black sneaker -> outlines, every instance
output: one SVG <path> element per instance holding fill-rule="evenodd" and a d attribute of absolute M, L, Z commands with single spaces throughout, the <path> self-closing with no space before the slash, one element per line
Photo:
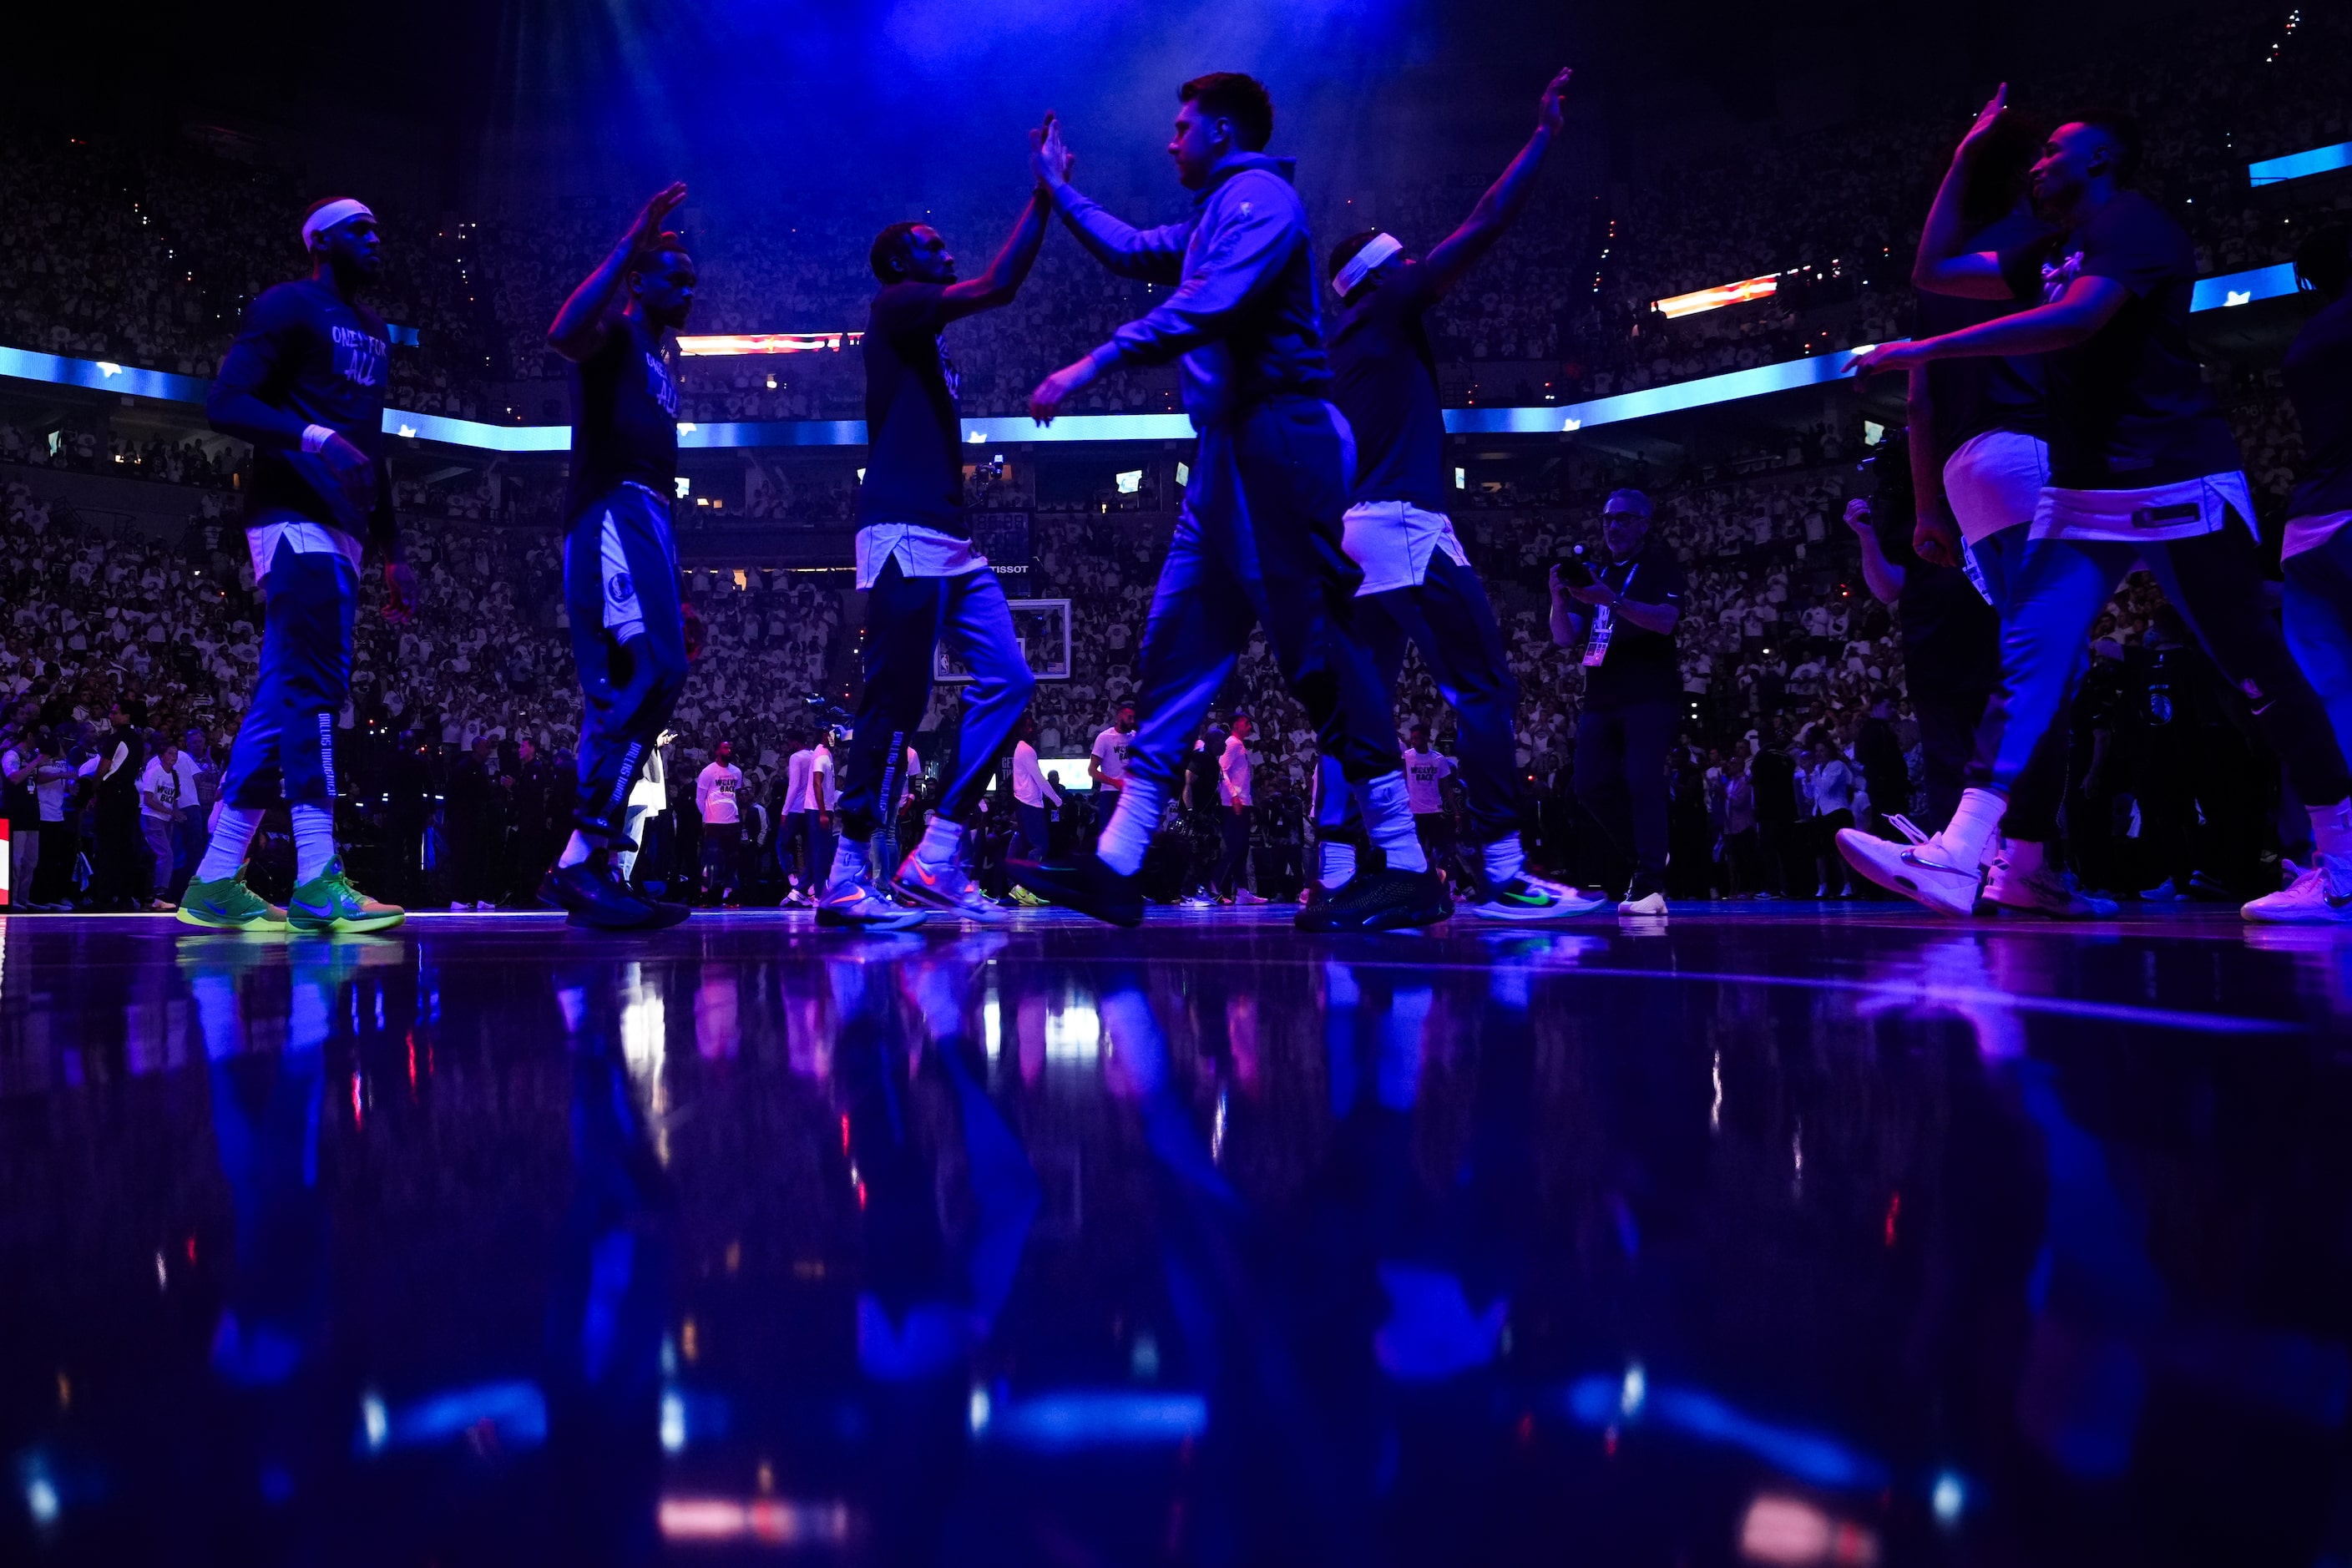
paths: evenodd
<path fill-rule="evenodd" d="M 1008 860 L 1005 869 L 1013 882 L 1056 904 L 1073 909 L 1106 922 L 1132 929 L 1141 923 L 1145 910 L 1139 877 L 1118 875 L 1091 852 L 1083 852 L 1067 864 L 1057 865 L 1022 860 Z"/>
<path fill-rule="evenodd" d="M 1444 921 L 1453 914 L 1453 904 L 1442 879 L 1434 871 L 1413 872 L 1391 869 L 1355 875 L 1335 893 L 1302 908 L 1293 924 L 1301 931 L 1381 931 L 1429 926 Z"/>
<path fill-rule="evenodd" d="M 551 870 L 542 885 L 542 897 L 551 898 L 567 910 L 572 923 L 605 930 L 651 929 L 675 924 L 687 914 L 682 906 L 660 906 L 626 889 L 607 868 L 601 868 L 590 860 Z"/>

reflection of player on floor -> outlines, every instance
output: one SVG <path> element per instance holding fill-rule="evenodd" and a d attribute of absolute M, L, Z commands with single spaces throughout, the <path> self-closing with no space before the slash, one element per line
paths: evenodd
<path fill-rule="evenodd" d="M 611 253 L 566 301 L 548 331 L 549 345 L 573 365 L 573 468 L 564 548 L 564 583 L 572 646 L 584 699 L 572 833 L 549 879 L 549 890 L 582 923 L 609 928 L 656 928 L 686 919 L 686 905 L 651 900 L 627 887 L 612 856 L 634 848 L 625 831 L 632 788 L 674 710 L 688 675 L 688 645 L 670 514 L 677 476 L 677 383 L 669 356 L 670 334 L 686 322 L 698 277 L 679 236 L 664 232 L 664 220 L 686 197 L 686 186 L 674 184 L 652 198 Z"/>
<path fill-rule="evenodd" d="M 972 674 L 964 692 L 955 777 L 946 783 L 923 840 L 896 868 L 895 888 L 912 901 L 977 920 L 1002 920 L 1006 913 L 971 881 L 961 856 L 966 817 L 973 812 L 1034 686 L 997 577 L 972 546 L 964 495 L 958 373 L 940 336 L 950 321 L 1010 303 L 1036 258 L 1045 229 L 1042 191 L 1025 206 L 1011 235 L 983 275 L 961 282 L 945 239 L 927 224 L 896 223 L 876 238 L 869 261 L 880 284 L 862 345 L 867 377 L 868 463 L 857 502 L 856 586 L 870 592 L 865 636 L 865 679 L 841 799 L 841 834 L 817 916 L 822 925 L 892 931 L 920 922 L 921 916 L 884 897 L 873 884 L 868 847 L 908 788 L 908 742 L 927 709 L 936 651 L 941 645 Z"/>
<path fill-rule="evenodd" d="M 382 274 L 381 239 L 373 213 L 354 199 L 320 202 L 306 216 L 300 237 L 315 266 L 311 277 L 269 288 L 252 305 L 206 404 L 212 426 L 255 447 L 245 530 L 256 580 L 266 591 L 265 627 L 256 688 L 221 784 L 222 808 L 210 847 L 177 911 L 183 922 L 221 929 L 284 924 L 307 931 L 370 931 L 398 925 L 404 911 L 365 898 L 347 879 L 334 842 L 335 724 L 350 693 L 362 535 L 385 547 L 386 619 L 405 621 L 415 576 L 400 559 L 382 425 L 390 353 L 384 322 L 355 299 Z M 244 888 L 241 867 L 265 811 L 281 798 L 289 804 L 297 851 L 296 886 L 287 911 L 276 910 Z"/>
<path fill-rule="evenodd" d="M 1545 89 L 1531 138 L 1464 223 L 1418 262 L 1406 258 L 1393 236 L 1370 230 L 1341 242 L 1330 259 L 1341 310 L 1331 338 L 1336 401 L 1355 435 L 1358 460 L 1345 525 L 1345 548 L 1364 576 L 1356 605 L 1357 625 L 1370 646 L 1386 691 L 1392 695 L 1408 643 L 1417 646 L 1446 703 L 1457 712 L 1469 831 L 1481 848 L 1481 886 L 1473 912 L 1505 921 L 1538 921 L 1590 913 L 1607 904 L 1528 874 L 1518 830 L 1516 713 L 1518 693 L 1493 611 L 1447 517 L 1442 400 L 1424 318 L 1515 222 L 1530 198 L 1546 153 L 1563 125 L 1561 100 L 1571 73 L 1562 69 Z M 1416 731 L 1415 750 L 1405 754 L 1411 806 L 1425 852 L 1444 862 L 1430 828 L 1445 821 L 1433 781 L 1414 779 L 1416 751 L 1423 771 L 1454 764 L 1427 752 L 1426 732 Z M 1356 875 L 1353 835 L 1330 834 L 1321 842 L 1321 884 L 1326 892 L 1343 887 Z M 1336 757 L 1321 763 L 1326 796 L 1342 798 Z"/>
<path fill-rule="evenodd" d="M 1341 524 L 1354 458 L 1347 423 L 1332 405 L 1307 219 L 1285 163 L 1265 155 L 1274 110 L 1263 86 L 1246 76 L 1221 72 L 1185 83 L 1171 148 L 1181 184 L 1197 195 L 1193 214 L 1178 223 L 1139 231 L 1112 216 L 1067 184 L 1070 154 L 1051 125 L 1034 163 L 1074 233 L 1111 271 L 1173 288 L 1154 309 L 1035 389 L 1030 412 L 1043 422 L 1105 371 L 1182 358 L 1184 404 L 1200 437 L 1191 481 L 1142 639 L 1139 730 L 1119 801 L 1096 850 L 1062 866 L 1016 862 L 1007 869 L 1031 890 L 1122 925 L 1142 920 L 1139 870 L 1188 745 L 1255 626 L 1264 627 L 1287 685 L 1307 709 L 1326 754 L 1337 756 L 1390 868 L 1299 914 L 1304 930 L 1430 925 L 1452 912 L 1442 885 L 1429 870 L 1411 826 L 1389 702 L 1353 621 L 1352 595 L 1360 575 L 1344 555 Z"/>

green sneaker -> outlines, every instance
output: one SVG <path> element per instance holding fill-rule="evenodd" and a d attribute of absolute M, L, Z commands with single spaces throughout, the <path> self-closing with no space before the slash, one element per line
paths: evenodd
<path fill-rule="evenodd" d="M 288 911 L 268 903 L 244 885 L 241 872 L 228 878 L 211 880 L 191 879 L 174 915 L 180 922 L 210 930 L 278 931 L 288 926 Z"/>
<path fill-rule="evenodd" d="M 373 932 L 396 928 L 405 919 L 403 909 L 369 900 L 352 886 L 338 858 L 331 860 L 320 877 L 296 886 L 288 908 L 287 920 L 292 931 L 304 933 Z"/>

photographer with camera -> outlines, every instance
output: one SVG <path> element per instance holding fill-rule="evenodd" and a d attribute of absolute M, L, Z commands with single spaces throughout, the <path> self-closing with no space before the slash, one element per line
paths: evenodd
<path fill-rule="evenodd" d="M 1580 649 L 1587 686 L 1577 741 L 1573 789 L 1579 800 L 1636 868 L 1620 914 L 1666 914 L 1664 875 L 1668 853 L 1668 796 L 1664 759 L 1675 731 L 1679 680 L 1675 634 L 1685 589 L 1685 574 L 1673 551 L 1653 534 L 1651 500 L 1638 489 L 1618 489 L 1605 502 L 1601 523 L 1607 559 L 1596 568 L 1577 558 L 1554 566 L 1550 574 L 1550 633 L 1557 647 Z"/>

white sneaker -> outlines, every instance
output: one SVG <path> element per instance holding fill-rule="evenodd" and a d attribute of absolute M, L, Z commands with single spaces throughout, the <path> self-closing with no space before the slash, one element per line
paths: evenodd
<path fill-rule="evenodd" d="M 475 912 L 492 912 L 499 907 L 491 900 L 478 900 L 472 906 Z"/>
<path fill-rule="evenodd" d="M 1524 873 L 1507 883 L 1490 885 L 1480 899 L 1467 905 L 1469 912 L 1481 919 L 1515 923 L 1539 923 L 1575 918 L 1605 910 L 1611 901 L 1602 896 L 1588 897 L 1578 889 Z"/>
<path fill-rule="evenodd" d="M 2027 873 L 2013 872 L 2007 858 L 1997 858 L 1988 877 L 1983 895 L 1986 900 L 2003 908 L 2061 919 L 2111 919 L 2119 913 L 2119 906 L 2114 901 L 2084 893 L 2073 878 L 2045 864 Z"/>
<path fill-rule="evenodd" d="M 1617 911 L 1622 916 L 1646 917 L 1664 917 L 1668 912 L 1668 902 L 1662 891 L 1654 890 L 1640 898 L 1629 898 L 1617 903 Z"/>
<path fill-rule="evenodd" d="M 465 912 L 470 910 L 472 906 L 465 901 L 452 901 L 447 908 L 453 912 Z"/>
<path fill-rule="evenodd" d="M 837 882 L 826 889 L 817 905 L 817 922 L 820 927 L 883 931 L 901 931 L 924 923 L 926 916 L 921 910 L 905 908 L 884 898 L 866 876 L 862 874 Z"/>
<path fill-rule="evenodd" d="M 1848 863 L 1875 884 L 1913 900 L 1932 910 L 1950 915 L 1967 916 L 1972 913 L 1981 881 L 1980 870 L 1973 865 L 1964 868 L 1948 863 L 1940 839 L 1932 837 L 1917 845 L 1894 843 L 1858 829 L 1845 828 L 1836 834 L 1837 847 Z"/>
<path fill-rule="evenodd" d="M 1236 889 L 1235 900 L 1239 905 L 1262 905 L 1270 901 L 1264 897 L 1246 888 Z"/>
<path fill-rule="evenodd" d="M 940 868 L 929 866 L 916 854 L 909 854 L 901 864 L 893 884 L 898 891 L 916 903 L 982 923 L 1001 924 L 1012 919 L 1013 910 L 998 904 L 971 882 L 960 862 Z"/>
<path fill-rule="evenodd" d="M 2242 907 L 2242 915 L 2250 921 L 2284 924 L 2352 924 L 2352 859 L 2322 854 L 2315 857 L 2315 864 L 2285 889 L 2252 900 Z"/>

